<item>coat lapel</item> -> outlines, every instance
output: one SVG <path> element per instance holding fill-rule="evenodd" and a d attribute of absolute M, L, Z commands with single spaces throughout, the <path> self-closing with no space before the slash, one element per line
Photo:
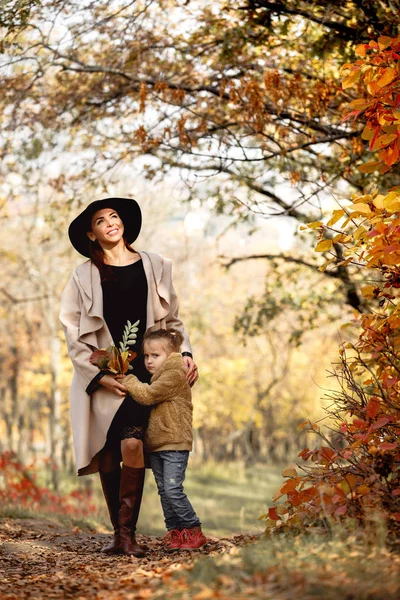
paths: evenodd
<path fill-rule="evenodd" d="M 166 283 L 162 257 L 156 254 L 136 250 L 141 257 L 143 262 L 143 267 L 146 275 L 148 286 L 147 317 L 147 328 L 153 327 L 157 321 L 161 321 L 166 318 L 169 312 L 169 308 L 170 298 Z"/>
<path fill-rule="evenodd" d="M 75 271 L 75 279 L 80 290 L 84 309 L 81 313 L 80 328 L 80 339 L 93 346 L 97 345 L 95 332 L 102 331 L 103 335 L 100 343 L 109 345 L 113 343 L 111 335 L 104 320 L 103 311 L 103 295 L 99 271 L 95 265 L 89 260 L 77 267 Z M 163 260 L 159 255 L 142 251 L 137 251 L 142 260 L 148 286 L 147 312 L 146 317 L 147 321 L 146 325 L 148 329 L 154 326 L 156 322 L 162 321 L 168 315 L 170 299 L 169 289 L 167 285 L 167 279 L 163 264 Z"/>
<path fill-rule="evenodd" d="M 112 336 L 104 320 L 103 311 L 103 295 L 99 270 L 90 260 L 76 267 L 75 274 L 76 282 L 81 292 L 81 296 L 84 310 L 81 311 L 80 324 L 80 332 L 79 339 L 93 346 L 113 344 Z M 97 340 L 96 332 L 102 332 L 101 339 Z"/>

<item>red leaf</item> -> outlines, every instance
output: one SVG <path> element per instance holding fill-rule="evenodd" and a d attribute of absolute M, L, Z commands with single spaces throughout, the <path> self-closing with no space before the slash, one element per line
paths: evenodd
<path fill-rule="evenodd" d="M 363 431 L 368 427 L 367 423 L 363 420 L 355 418 L 353 421 L 353 423 L 359 430 Z"/>
<path fill-rule="evenodd" d="M 277 514 L 276 507 L 274 507 L 268 509 L 268 514 L 269 518 L 275 521 L 279 520 L 279 515 Z"/>
<path fill-rule="evenodd" d="M 382 416 L 378 418 L 376 422 L 371 425 L 371 430 L 375 431 L 376 430 L 384 426 L 392 420 L 388 417 L 386 416 Z"/>
<path fill-rule="evenodd" d="M 336 509 L 334 513 L 336 516 L 340 516 L 344 515 L 347 511 L 347 506 L 343 505 Z"/>
<path fill-rule="evenodd" d="M 376 416 L 379 411 L 380 407 L 380 402 L 378 398 L 371 398 L 366 407 L 366 412 L 368 416 L 368 417 L 373 418 Z"/>
<path fill-rule="evenodd" d="M 393 513 L 391 514 L 391 518 L 395 520 L 400 522 L 400 512 L 396 512 L 398 513 Z"/>
<path fill-rule="evenodd" d="M 398 447 L 398 442 L 384 442 L 379 445 L 379 448 L 384 451 L 385 450 L 390 450 L 394 449 Z"/>

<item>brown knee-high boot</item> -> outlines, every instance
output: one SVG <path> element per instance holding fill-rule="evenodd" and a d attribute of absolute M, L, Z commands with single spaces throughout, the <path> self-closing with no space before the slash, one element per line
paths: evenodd
<path fill-rule="evenodd" d="M 118 468 L 110 472 L 99 472 L 100 479 L 104 495 L 107 505 L 111 522 L 114 529 L 114 538 L 112 542 L 102 548 L 102 552 L 110 554 L 118 554 L 122 552 L 120 542 L 119 518 L 120 502 L 121 469 L 118 465 Z"/>
<path fill-rule="evenodd" d="M 120 545 L 122 553 L 126 555 L 132 555 L 138 558 L 144 557 L 145 553 L 142 547 L 138 545 L 135 536 L 136 526 L 139 514 L 144 484 L 145 471 L 145 467 L 137 468 L 122 465 L 120 493 L 119 527 L 120 531 Z"/>

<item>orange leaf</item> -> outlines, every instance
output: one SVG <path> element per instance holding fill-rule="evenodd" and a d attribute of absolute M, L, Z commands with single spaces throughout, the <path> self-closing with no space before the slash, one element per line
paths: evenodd
<path fill-rule="evenodd" d="M 387 148 L 381 152 L 379 158 L 380 158 L 387 164 L 385 165 L 391 166 L 396 163 L 399 159 L 399 149 L 397 145 L 392 145 Z"/>
<path fill-rule="evenodd" d="M 366 163 L 359 166 L 358 169 L 363 173 L 367 173 L 365 174 L 371 173 L 376 170 L 382 165 L 382 161 L 371 161 Z"/>
<path fill-rule="evenodd" d="M 379 49 L 382 50 L 383 50 L 390 46 L 394 40 L 394 39 L 388 36 L 380 36 L 378 39 Z"/>
<path fill-rule="evenodd" d="M 370 150 L 378 150 L 389 145 L 392 142 L 397 139 L 397 134 L 395 133 L 392 133 L 388 134 L 379 135 L 370 147 Z"/>
<path fill-rule="evenodd" d="M 282 487 L 280 490 L 280 491 L 282 494 L 286 494 L 295 490 L 297 486 L 299 477 L 296 479 L 291 479 L 286 482 Z"/>
<path fill-rule="evenodd" d="M 362 57 L 366 56 L 367 50 L 368 45 L 364 44 L 360 44 L 356 46 L 355 50 L 355 54 L 358 56 Z"/>
<path fill-rule="evenodd" d="M 391 67 L 388 67 L 383 70 L 381 77 L 376 82 L 379 87 L 384 87 L 393 81 L 397 76 L 397 70 Z"/>

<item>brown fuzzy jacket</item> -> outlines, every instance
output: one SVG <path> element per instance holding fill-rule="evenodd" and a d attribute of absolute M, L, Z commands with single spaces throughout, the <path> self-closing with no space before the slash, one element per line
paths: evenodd
<path fill-rule="evenodd" d="M 148 451 L 155 452 L 169 450 L 192 450 L 192 417 L 193 407 L 191 397 L 191 389 L 186 380 L 185 368 L 180 353 L 171 353 L 165 362 L 152 376 L 150 384 L 141 383 L 134 375 L 129 375 L 119 381 L 126 387 L 130 394 L 138 403 L 154 407 L 151 412 L 145 438 L 145 443 Z"/>

